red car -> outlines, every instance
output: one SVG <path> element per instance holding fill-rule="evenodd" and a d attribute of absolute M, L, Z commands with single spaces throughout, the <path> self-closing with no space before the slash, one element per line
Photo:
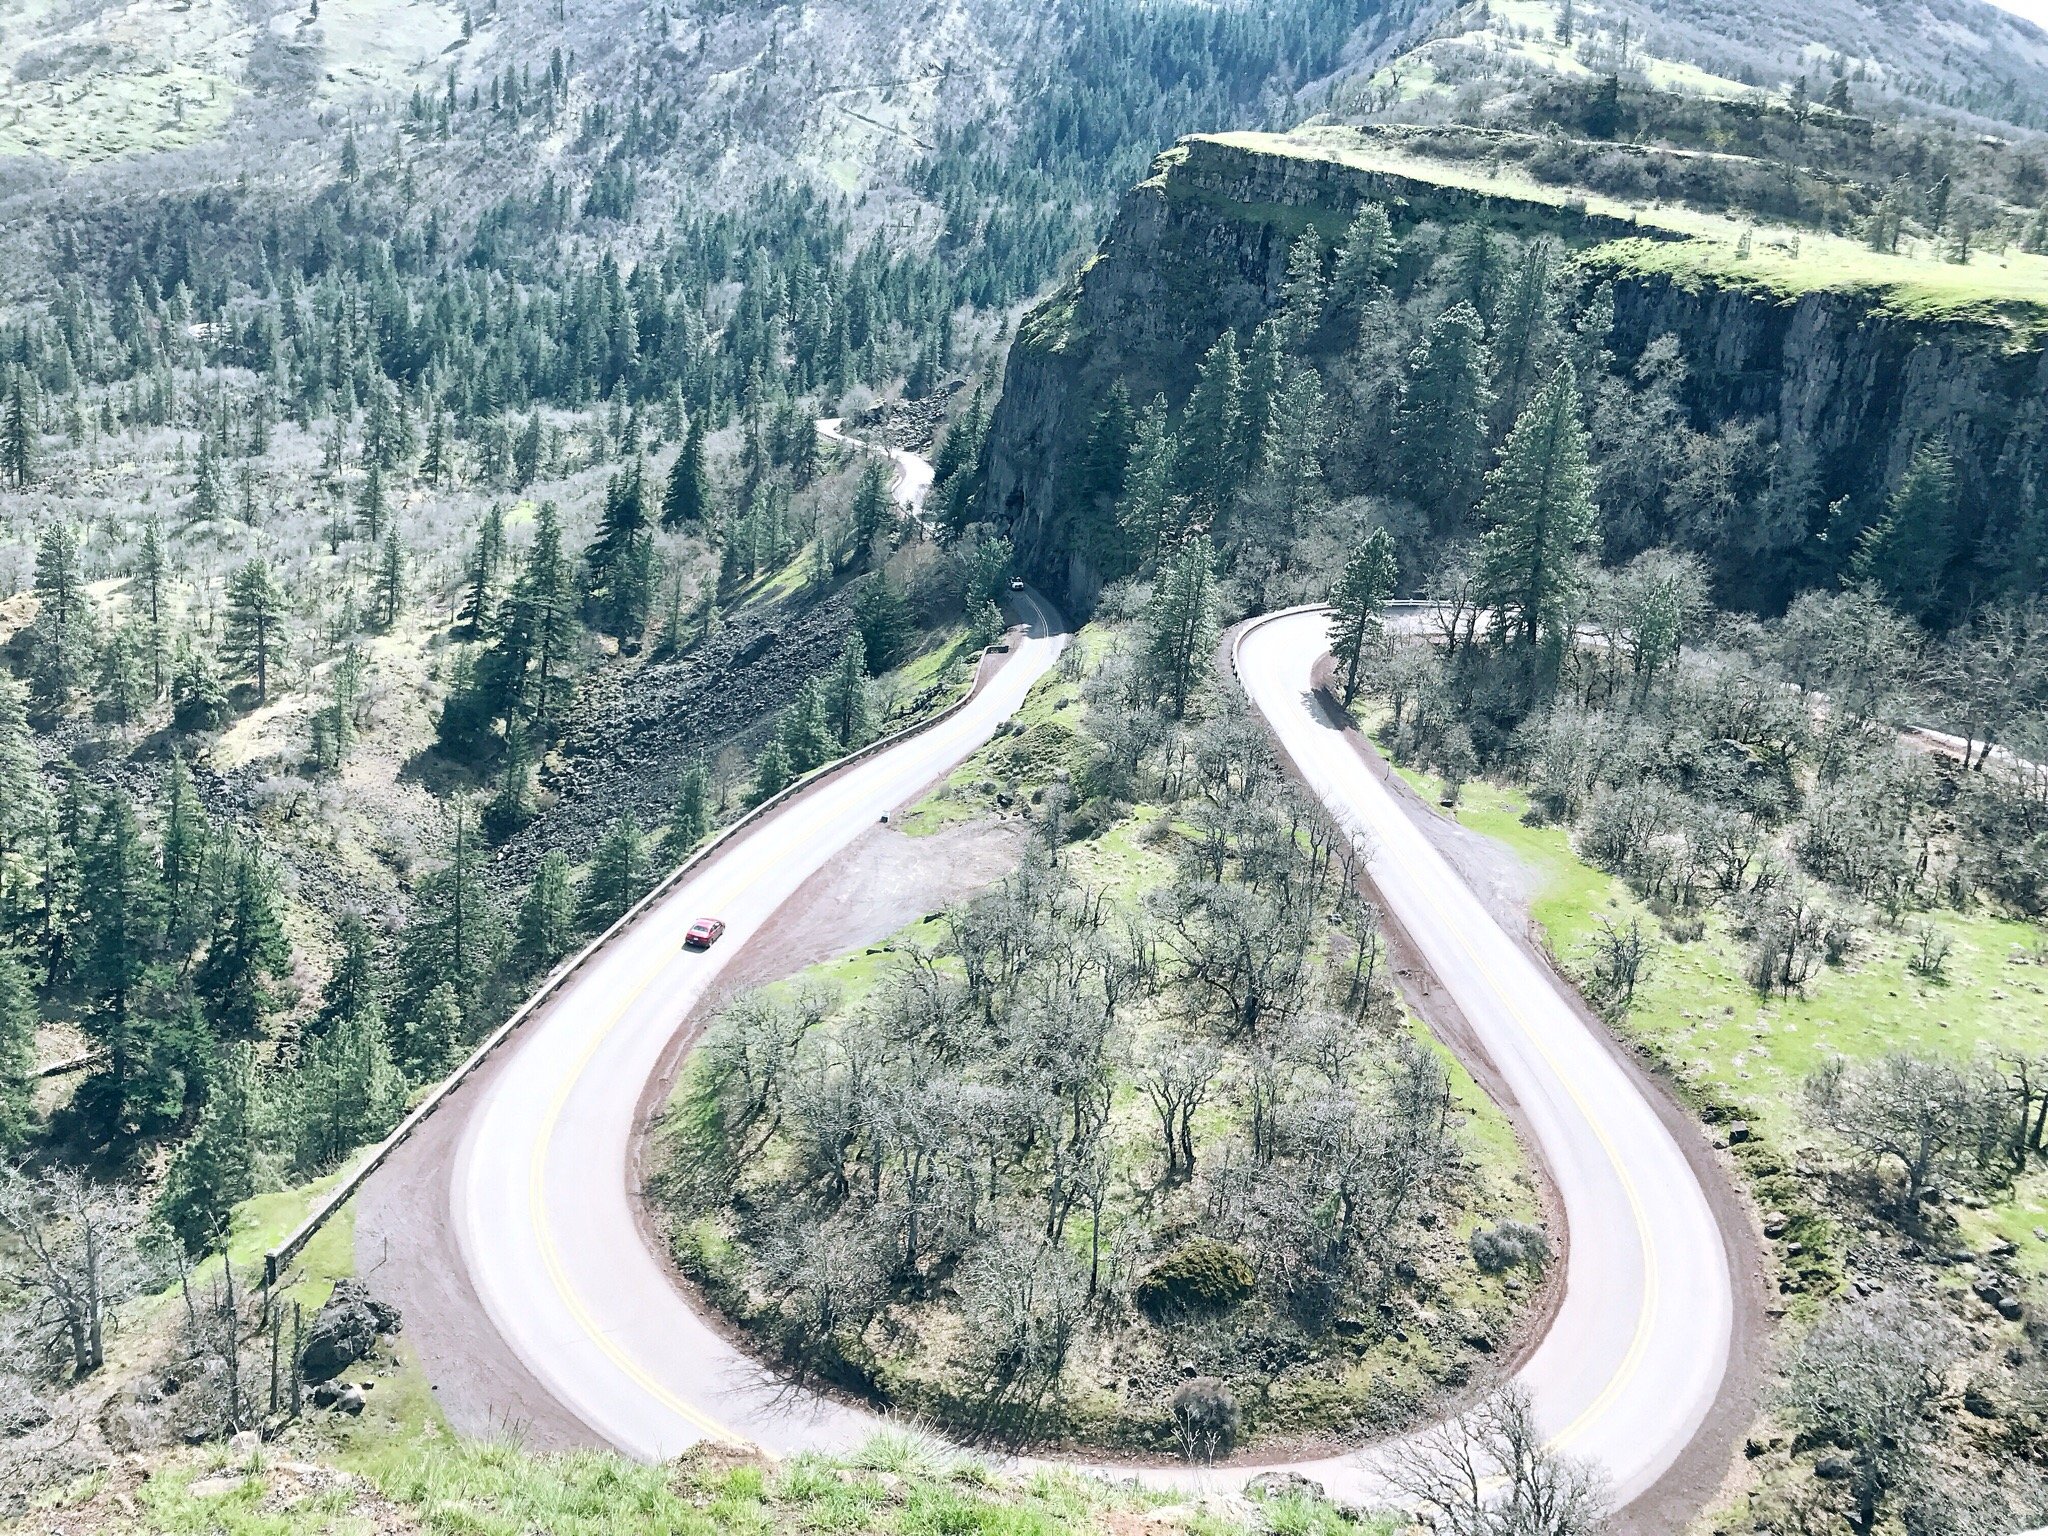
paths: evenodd
<path fill-rule="evenodd" d="M 692 949 L 707 949 L 725 933 L 726 925 L 724 921 L 716 918 L 701 918 L 691 925 L 684 938 L 684 947 Z"/>

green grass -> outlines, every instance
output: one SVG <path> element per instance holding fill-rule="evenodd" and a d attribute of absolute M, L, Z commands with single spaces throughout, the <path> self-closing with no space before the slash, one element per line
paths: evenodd
<path fill-rule="evenodd" d="M 1755 1143 L 1738 1148 L 1738 1161 L 1760 1180 L 1760 1198 L 1785 1200 L 1790 1186 L 1777 1178 L 1785 1159 L 1822 1143 L 1802 1110 L 1803 1081 L 1830 1055 L 1866 1062 L 1895 1051 L 1965 1060 L 1977 1051 L 2048 1051 L 2048 967 L 2038 958 L 2048 946 L 2048 929 L 1986 913 L 1943 911 L 1930 917 L 1953 941 L 1943 981 L 1930 981 L 1908 969 L 1912 942 L 1904 932 L 1868 928 L 1846 964 L 1818 973 L 1801 996 L 1761 998 L 1743 980 L 1744 945 L 1715 914 L 1697 942 L 1681 944 L 1659 935 L 1650 973 L 1621 1029 L 1666 1065 L 1698 1102 L 1744 1119 L 1758 1134 Z M 1536 877 L 1530 913 L 1565 967 L 1583 972 L 1599 918 L 1638 918 L 1654 932 L 1658 922 L 1623 883 L 1578 858 L 1562 828 L 1525 824 L 1526 799 L 1520 791 L 1475 782 L 1464 787 L 1456 814 L 1460 823 L 1507 846 Z M 2035 1170 L 2002 1199 L 1957 1211 L 1964 1237 L 1980 1250 L 2002 1235 L 2018 1245 L 2020 1265 L 2030 1273 L 2048 1274 L 2048 1243 L 2033 1237 L 2035 1226 L 2048 1231 L 2048 1174 Z M 1403 773 L 1434 799 L 1435 780 Z"/>
<path fill-rule="evenodd" d="M 1903 319 L 1978 324 L 2009 334 L 2017 344 L 2032 344 L 2048 326 L 2048 256 L 1980 251 L 1964 266 L 1928 248 L 1877 254 L 1856 239 L 1785 225 L 1759 225 L 1737 216 L 1670 203 L 1631 204 L 1582 188 L 1541 182 L 1514 165 L 1484 160 L 1448 160 L 1421 155 L 1347 128 L 1324 125 L 1284 133 L 1238 132 L 1202 136 L 1204 140 L 1256 153 L 1323 161 L 1459 192 L 1500 198 L 1528 205 L 1535 223 L 1551 222 L 1557 213 L 1597 216 L 1636 223 L 1646 235 L 1597 244 L 1581 258 L 1598 270 L 1641 275 L 1663 274 L 1690 285 L 1732 286 L 1787 300 L 1820 291 L 1854 294 Z M 1735 254 L 1747 234 L 1751 254 Z M 1247 208 L 1243 217 L 1260 218 L 1260 209 Z"/>

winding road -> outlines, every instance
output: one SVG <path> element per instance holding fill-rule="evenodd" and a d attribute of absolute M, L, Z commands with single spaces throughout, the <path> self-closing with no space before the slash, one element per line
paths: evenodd
<path fill-rule="evenodd" d="M 882 1426 L 871 1413 L 789 1388 L 696 1312 L 644 1236 L 628 1174 L 643 1092 L 692 1007 L 717 991 L 724 967 L 787 899 L 879 816 L 913 798 L 993 735 L 1064 644 L 1035 601 L 1035 620 L 1004 664 L 964 708 L 932 728 L 835 774 L 728 843 L 577 975 L 504 1051 L 507 1057 L 468 1117 L 454 1160 L 452 1206 L 463 1265 L 499 1333 L 552 1395 L 624 1452 L 654 1460 L 708 1437 L 755 1443 L 772 1452 L 848 1449 Z M 1564 1295 L 1549 1330 L 1519 1370 L 1555 1446 L 1604 1465 L 1621 1504 L 1653 1487 L 1689 1444 L 1715 1402 L 1729 1361 L 1735 1304 L 1728 1249 L 1698 1177 L 1642 1088 L 1537 959 L 1500 926 L 1421 831 L 1311 690 L 1311 675 L 1326 646 L 1323 612 L 1302 609 L 1252 622 L 1239 631 L 1232 655 L 1246 692 L 1311 790 L 1376 849 L 1369 869 L 1383 901 L 1463 1015 L 1515 1098 L 1560 1193 L 1570 1234 Z M 1365 1500 L 1385 1493 L 1385 1446 L 1292 1465 L 1337 1496 Z M 1148 1468 L 1147 1480 L 1229 1486 L 1262 1468 L 1236 1464 L 1211 1470 Z M 707 953 L 681 951 L 681 933 L 695 917 L 717 914 L 730 924 L 725 940 Z"/>

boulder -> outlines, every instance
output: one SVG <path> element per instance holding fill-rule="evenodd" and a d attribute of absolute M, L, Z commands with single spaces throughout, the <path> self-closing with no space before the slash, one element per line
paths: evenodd
<path fill-rule="evenodd" d="M 329 1301 L 316 1313 L 301 1346 L 300 1363 L 305 1379 L 313 1383 L 329 1380 L 370 1353 L 379 1335 L 399 1331 L 400 1319 L 396 1308 L 373 1300 L 360 1282 L 345 1278 L 337 1282 Z"/>
<path fill-rule="evenodd" d="M 1282 1469 L 1264 1472 L 1250 1479 L 1245 1486 L 1245 1492 L 1249 1495 L 1266 1498 L 1299 1497 L 1321 1500 L 1326 1494 L 1321 1484 L 1295 1471 Z"/>

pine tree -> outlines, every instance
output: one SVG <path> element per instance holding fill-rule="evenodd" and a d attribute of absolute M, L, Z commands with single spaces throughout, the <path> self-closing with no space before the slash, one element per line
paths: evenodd
<path fill-rule="evenodd" d="M 711 824 L 710 788 L 708 771 L 701 759 L 692 762 L 682 775 L 675 804 L 663 836 L 660 852 L 664 861 L 671 865 L 680 865 L 708 836 Z"/>
<path fill-rule="evenodd" d="M 226 492 L 212 434 L 202 435 L 196 465 L 191 516 L 194 521 L 209 521 L 219 519 L 226 510 Z"/>
<path fill-rule="evenodd" d="M 1396 240 L 1384 205 L 1369 202 L 1361 207 L 1349 225 L 1339 250 L 1328 298 L 1333 305 L 1355 312 L 1363 310 L 1384 288 L 1396 260 Z"/>
<path fill-rule="evenodd" d="M 823 696 L 823 707 L 828 725 L 840 749 L 849 751 L 864 745 L 873 733 L 873 710 L 867 687 L 868 670 L 864 642 L 858 628 L 849 633 L 841 655 L 826 684 Z"/>
<path fill-rule="evenodd" d="M 672 530 L 703 524 L 709 514 L 711 498 L 706 445 L 705 413 L 700 410 L 691 419 L 683 446 L 671 468 L 664 494 L 661 519 L 663 527 Z"/>
<path fill-rule="evenodd" d="M 314 1038 L 322 1037 L 344 1022 L 375 1022 L 380 1032 L 383 1025 L 382 994 L 371 931 L 360 916 L 349 912 L 340 919 L 335 933 L 341 950 L 322 992 L 321 1004 L 308 1023 L 307 1033 Z"/>
<path fill-rule="evenodd" d="M 1484 474 L 1491 392 L 1487 381 L 1492 370 L 1479 314 L 1469 303 L 1458 303 L 1439 317 L 1409 357 L 1396 426 L 1396 443 L 1402 476 L 1401 489 L 1421 507 L 1435 530 L 1457 527 L 1471 508 Z"/>
<path fill-rule="evenodd" d="M 1204 671 L 1216 640 L 1214 562 L 1213 549 L 1207 537 L 1199 534 L 1186 539 L 1160 573 L 1144 615 L 1145 661 L 1154 685 L 1173 718 L 1183 718 L 1189 700 Z"/>
<path fill-rule="evenodd" d="M 1227 329 L 1205 356 L 1176 437 L 1179 447 L 1177 466 L 1178 489 L 1187 496 L 1200 522 L 1210 527 L 1236 499 L 1243 459 L 1243 373 L 1235 332 Z"/>
<path fill-rule="evenodd" d="M 535 810 L 532 786 L 533 762 L 524 725 L 515 718 L 507 727 L 504 756 L 499 788 L 482 811 L 481 826 L 485 836 L 494 842 L 501 842 L 513 835 L 532 820 Z"/>
<path fill-rule="evenodd" d="M 233 668 L 256 679 L 258 705 L 266 702 L 271 670 L 281 661 L 285 600 L 267 565 L 259 558 L 251 558 L 230 577 L 226 592 L 227 606 L 223 653 Z"/>
<path fill-rule="evenodd" d="M 26 688 L 10 675 L 0 671 L 0 859 L 23 848 L 49 811 L 49 798 L 42 774 L 41 760 L 27 716 Z"/>
<path fill-rule="evenodd" d="M 76 537 L 68 525 L 54 522 L 45 529 L 38 542 L 34 589 L 39 605 L 32 632 L 33 650 L 31 686 L 38 699 L 62 705 L 83 681 L 94 652 L 92 614 L 80 570 Z"/>
<path fill-rule="evenodd" d="M 380 629 L 388 630 L 394 627 L 403 608 L 405 589 L 406 557 L 405 549 L 395 529 L 385 534 L 374 594 L 376 621 Z"/>
<path fill-rule="evenodd" d="M 1175 492 L 1175 445 L 1163 394 L 1149 403 L 1136 419 L 1125 492 L 1117 514 L 1123 539 L 1135 566 L 1143 566 L 1154 559 L 1163 545 L 1176 543 L 1185 531 L 1182 503 Z"/>
<path fill-rule="evenodd" d="M 542 467 L 543 425 L 538 408 L 530 414 L 511 450 L 514 489 L 526 489 L 538 476 Z"/>
<path fill-rule="evenodd" d="M 515 917 L 512 957 L 517 973 L 527 978 L 545 971 L 568 953 L 576 938 L 575 904 L 569 880 L 570 867 L 565 853 L 552 849 L 543 856 Z"/>
<path fill-rule="evenodd" d="M 779 733 L 769 738 L 756 761 L 752 798 L 753 804 L 759 804 L 767 800 L 787 786 L 794 777 L 786 749 Z"/>
<path fill-rule="evenodd" d="M 198 732 L 217 730 L 226 722 L 230 712 L 229 700 L 211 660 L 187 636 L 182 639 L 172 668 L 171 689 L 173 726 L 181 732 Z"/>
<path fill-rule="evenodd" d="M 810 678 L 801 686 L 796 700 L 785 712 L 778 724 L 778 735 L 783 743 L 793 776 L 804 774 L 828 761 L 834 754 L 834 734 L 826 718 L 825 695 L 816 678 Z"/>
<path fill-rule="evenodd" d="M 80 1024 L 107 1054 L 85 1096 L 92 1127 L 104 1137 L 120 1136 L 141 1118 L 143 1091 L 149 1067 L 150 1025 L 138 1006 L 158 955 L 163 921 L 163 895 L 156 862 L 126 796 L 117 789 L 107 792 L 79 849 L 78 898 L 80 919 L 74 972 L 90 1006 Z"/>
<path fill-rule="evenodd" d="M 1555 249 L 1551 241 L 1541 237 L 1528 244 L 1499 310 L 1497 334 L 1493 350 L 1497 365 L 1494 390 L 1496 418 L 1504 427 L 1518 416 L 1545 363 L 1557 354 L 1556 295 L 1554 289 Z"/>
<path fill-rule="evenodd" d="M 912 622 L 904 596 L 884 572 L 875 572 L 861 581 L 853 599 L 854 620 L 863 643 L 868 667 L 876 676 L 897 664 L 912 632 Z"/>
<path fill-rule="evenodd" d="M 1345 668 L 1343 700 L 1347 708 L 1355 697 L 1360 663 L 1379 626 L 1379 616 L 1396 583 L 1398 572 L 1392 538 L 1386 529 L 1380 527 L 1359 543 L 1346 563 L 1331 600 L 1330 642 L 1333 656 Z"/>
<path fill-rule="evenodd" d="M 28 1140 L 33 1131 L 37 1035 L 40 1015 L 31 981 L 19 955 L 11 945 L 0 945 L 0 1158 L 12 1159 Z"/>
<path fill-rule="evenodd" d="M 1579 582 L 1578 559 L 1597 537 L 1586 433 L 1579 419 L 1579 396 L 1570 363 L 1562 362 L 1506 437 L 1497 467 L 1488 475 L 1482 516 L 1487 528 L 1480 546 L 1477 582 L 1481 602 L 1493 611 L 1496 631 L 1533 648 L 1543 633 L 1561 634 L 1569 621 Z"/>
<path fill-rule="evenodd" d="M 432 985 L 415 1007 L 407 1011 L 399 1032 L 398 1053 L 404 1069 L 417 1082 L 440 1076 L 454 1061 L 471 1028 L 457 988 L 447 981 Z"/>
<path fill-rule="evenodd" d="M 1880 520 L 1863 533 L 1849 570 L 1857 580 L 1874 582 L 1896 609 L 1912 617 L 1936 624 L 1946 616 L 1948 572 L 1955 553 L 1956 472 L 1953 455 L 1944 436 L 1936 433 L 1919 443 Z"/>
<path fill-rule="evenodd" d="M 297 1126 L 295 1170 L 300 1177 L 311 1177 L 333 1165 L 357 1147 L 383 1136 L 395 1125 L 405 1106 L 406 1085 L 392 1058 L 380 1010 L 343 1016 L 312 1042 L 293 1079 Z"/>
<path fill-rule="evenodd" d="M 856 559 L 868 555 L 878 538 L 893 535 L 896 519 L 894 504 L 891 496 L 889 473 L 880 457 L 870 456 L 863 468 L 851 507 L 850 522 Z"/>
<path fill-rule="evenodd" d="M 351 127 L 346 133 L 340 157 L 340 179 L 346 183 L 354 183 L 360 178 L 360 158 L 353 129 Z"/>
<path fill-rule="evenodd" d="M 193 989 L 215 1034 L 228 1039 L 259 1039 L 269 1016 L 285 1002 L 281 986 L 291 978 L 291 949 L 281 923 L 277 878 L 261 855 L 245 845 L 226 852 L 226 883 L 203 958 L 193 976 Z"/>
<path fill-rule="evenodd" d="M 1321 327 L 1328 294 L 1323 267 L 1323 247 L 1318 231 L 1311 225 L 1302 232 L 1290 248 L 1281 299 L 1283 331 L 1288 345 L 1297 350 L 1305 348 L 1312 342 Z"/>
<path fill-rule="evenodd" d="M 599 628 L 621 639 L 636 635 L 645 627 L 652 600 L 656 560 L 649 524 L 643 464 L 637 459 L 626 472 L 612 477 L 606 488 L 605 505 L 596 536 L 585 555 L 592 616 Z"/>
<path fill-rule="evenodd" d="M 493 616 L 497 581 L 506 554 L 503 506 L 494 502 L 485 512 L 469 562 L 464 602 L 457 615 L 458 631 L 469 638 L 479 638 L 489 629 Z"/>
<path fill-rule="evenodd" d="M 427 1000 L 438 986 L 450 987 L 461 1021 L 480 1013 L 484 992 L 503 940 L 502 926 L 480 875 L 476 832 L 466 807 L 458 804 L 449 862 L 421 881 L 415 894 L 412 919 L 403 936 L 398 966 L 401 990 L 398 1016 L 409 1023 L 408 1040 L 416 1040 L 422 1027 L 438 1032 L 441 1024 L 428 1018 Z M 408 1071 L 418 1076 L 425 1060 L 408 1043 L 401 1054 Z"/>
<path fill-rule="evenodd" d="M 651 883 L 650 848 L 647 838 L 630 811 L 613 822 L 594 852 L 581 894 L 578 912 L 579 923 L 586 932 L 600 931 L 623 914 Z"/>
<path fill-rule="evenodd" d="M 161 698 L 165 690 L 164 668 L 166 653 L 164 630 L 164 610 L 168 572 L 157 518 L 153 514 L 146 521 L 136 569 L 135 581 L 147 624 L 147 647 L 153 698 Z"/>
<path fill-rule="evenodd" d="M 239 1044 L 222 1051 L 208 1073 L 206 1105 L 195 1133 L 174 1156 L 156 1205 L 157 1215 L 180 1239 L 189 1255 L 207 1252 L 225 1240 L 233 1207 L 257 1194 L 264 1181 L 264 1143 L 273 1132 L 271 1111 L 251 1045 Z"/>
<path fill-rule="evenodd" d="M 357 508 L 357 522 L 365 541 L 377 543 L 383 536 L 388 507 L 383 481 L 383 470 L 373 461 L 368 468 L 358 497 Z"/>
<path fill-rule="evenodd" d="M 205 880 L 214 839 L 183 754 L 174 750 L 165 778 L 159 819 L 160 833 L 159 863 L 165 908 L 165 935 L 168 948 L 175 955 L 190 955 L 212 925 L 212 910 L 205 896 Z"/>
<path fill-rule="evenodd" d="M 420 468 L 421 477 L 428 486 L 438 489 L 452 477 L 453 455 L 444 412 L 437 406 L 430 418 L 423 457 Z"/>
<path fill-rule="evenodd" d="M 26 488 L 36 478 L 39 443 L 38 406 L 35 398 L 33 382 L 26 367 L 15 367 L 8 374 L 4 407 L 0 409 L 0 469 L 16 489 Z"/>
<path fill-rule="evenodd" d="M 142 644 L 131 627 L 124 625 L 111 635 L 102 650 L 94 700 L 95 718 L 117 727 L 125 737 L 129 729 L 142 715 L 151 698 L 141 656 Z"/>

